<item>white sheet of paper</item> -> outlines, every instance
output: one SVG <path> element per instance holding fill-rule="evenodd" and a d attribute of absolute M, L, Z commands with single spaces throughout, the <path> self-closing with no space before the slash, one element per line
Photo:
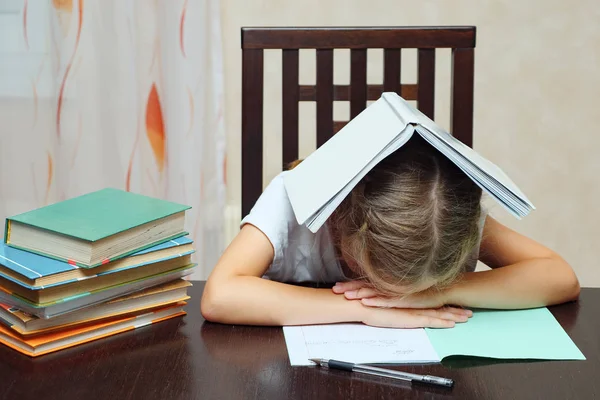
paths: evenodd
<path fill-rule="evenodd" d="M 319 325 L 284 327 L 283 330 L 290 360 L 291 366 L 301 366 L 314 365 L 308 359 L 313 358 L 333 359 L 356 363 L 402 364 L 417 363 L 438 363 L 440 359 L 433 347 L 424 329 L 399 329 L 379 328 L 358 324 L 335 324 L 331 325 Z"/>

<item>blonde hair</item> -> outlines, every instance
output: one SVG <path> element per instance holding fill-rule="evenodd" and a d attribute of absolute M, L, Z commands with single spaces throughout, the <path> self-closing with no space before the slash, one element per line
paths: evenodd
<path fill-rule="evenodd" d="M 405 295 L 415 292 L 426 283 L 438 288 L 451 283 L 460 275 L 479 241 L 479 229 L 481 189 L 449 160 L 419 137 L 414 137 L 400 149 L 373 168 L 352 191 L 336 210 L 328 222 L 334 239 L 345 259 L 355 261 L 364 277 L 381 293 L 398 294 L 399 287 Z"/>

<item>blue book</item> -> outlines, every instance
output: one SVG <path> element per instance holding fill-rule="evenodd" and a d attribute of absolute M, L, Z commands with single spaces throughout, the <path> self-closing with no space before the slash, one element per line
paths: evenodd
<path fill-rule="evenodd" d="M 82 268 L 74 264 L 58 260 L 8 246 L 4 243 L 0 243 L 0 283 L 3 287 L 12 286 L 9 282 L 15 283 L 20 286 L 29 290 L 40 290 L 117 273 L 136 268 L 189 255 L 194 252 L 193 241 L 186 237 L 179 237 L 137 252 L 127 257 L 110 262 L 92 269 Z"/>

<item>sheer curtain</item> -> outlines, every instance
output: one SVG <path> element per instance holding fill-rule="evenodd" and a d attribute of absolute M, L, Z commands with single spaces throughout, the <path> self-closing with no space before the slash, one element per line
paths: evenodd
<path fill-rule="evenodd" d="M 223 113 L 223 68 L 218 0 L 55 0 L 51 1 L 21 0 L 0 0 L 0 214 L 1 218 L 105 187 L 113 187 L 184 203 L 194 207 L 188 213 L 187 228 L 195 242 L 199 267 L 194 278 L 205 278 L 222 250 L 225 194 L 225 143 Z"/>

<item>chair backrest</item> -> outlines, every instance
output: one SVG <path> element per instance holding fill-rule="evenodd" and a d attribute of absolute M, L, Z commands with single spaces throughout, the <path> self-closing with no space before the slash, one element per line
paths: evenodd
<path fill-rule="evenodd" d="M 298 129 L 299 101 L 316 101 L 316 122 L 317 148 L 345 125 L 348 121 L 333 121 L 333 101 L 350 101 L 350 118 L 359 114 L 366 106 L 368 100 L 377 100 L 384 91 L 394 91 L 407 100 L 416 100 L 419 110 L 434 119 L 435 69 L 435 48 L 452 48 L 451 73 L 451 133 L 468 146 L 472 146 L 475 27 L 357 27 L 289 28 L 283 27 L 263 28 L 245 27 L 241 29 L 242 69 L 242 216 L 246 216 L 260 195 L 263 187 L 263 50 L 268 49 L 282 49 L 282 152 L 284 165 L 298 158 Z M 299 49 L 316 49 L 316 85 L 299 85 Z M 333 85 L 333 49 L 350 49 L 350 85 Z M 401 49 L 418 48 L 418 61 L 417 84 L 400 84 Z M 382 85 L 367 85 L 367 52 L 369 48 L 384 50 L 384 77 Z"/>

